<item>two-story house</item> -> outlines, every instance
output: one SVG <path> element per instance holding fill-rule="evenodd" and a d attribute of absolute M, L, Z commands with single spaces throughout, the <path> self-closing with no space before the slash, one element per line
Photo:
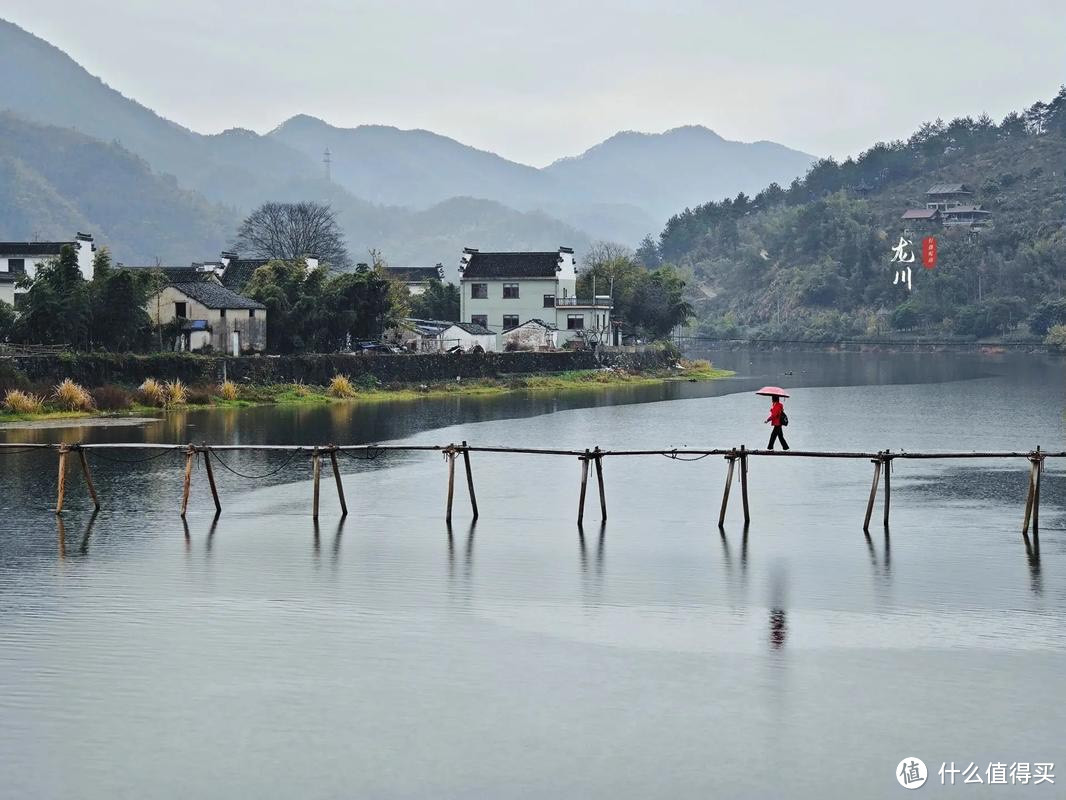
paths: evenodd
<path fill-rule="evenodd" d="M 460 264 L 461 320 L 499 332 L 506 332 L 532 319 L 539 319 L 553 324 L 558 328 L 560 345 L 576 338 L 593 338 L 606 343 L 610 340 L 612 299 L 605 295 L 579 297 L 577 291 L 577 265 L 573 249 L 561 246 L 556 252 L 485 252 L 465 247 Z"/>
<path fill-rule="evenodd" d="M 66 245 L 73 247 L 77 256 L 79 269 L 86 281 L 93 278 L 93 265 L 95 246 L 92 235 L 78 232 L 73 240 L 64 242 L 0 242 L 0 300 L 15 305 L 16 282 L 24 275 L 34 279 L 38 267 L 59 257 L 62 247 Z"/>

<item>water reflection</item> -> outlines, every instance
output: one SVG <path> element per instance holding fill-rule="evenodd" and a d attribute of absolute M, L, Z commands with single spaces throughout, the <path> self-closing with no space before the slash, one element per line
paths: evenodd
<path fill-rule="evenodd" d="M 55 514 L 57 529 L 57 540 L 59 560 L 64 560 L 68 554 L 66 548 L 66 526 L 64 518 L 61 514 Z M 88 555 L 89 544 L 93 529 L 99 513 L 99 509 L 94 509 L 86 525 L 79 547 L 78 551 L 80 555 Z"/>
<path fill-rule="evenodd" d="M 1025 548 L 1030 576 L 1030 586 L 1031 590 L 1035 595 L 1040 596 L 1043 591 L 1043 583 L 1041 571 L 1041 566 L 1039 536 L 1035 529 L 1031 540 L 1027 533 L 1023 531 L 1022 535 Z"/>
<path fill-rule="evenodd" d="M 770 582 L 769 623 L 769 643 L 772 651 L 780 651 L 786 644 L 788 629 L 786 608 L 788 591 L 786 574 L 783 566 L 779 564 L 771 571 Z"/>
<path fill-rule="evenodd" d="M 578 526 L 579 558 L 583 587 L 585 591 L 586 601 L 594 605 L 599 605 L 603 594 L 605 557 L 605 540 L 606 522 L 601 522 L 598 533 L 597 540 L 594 569 L 590 572 L 586 541 L 583 527 Z"/>

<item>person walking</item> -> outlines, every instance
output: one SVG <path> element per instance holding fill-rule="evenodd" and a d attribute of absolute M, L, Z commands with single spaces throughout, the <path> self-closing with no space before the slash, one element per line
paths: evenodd
<path fill-rule="evenodd" d="M 783 435 L 783 426 L 787 424 L 787 417 L 785 414 L 783 406 L 778 395 L 771 395 L 771 402 L 770 413 L 765 422 L 772 424 L 772 432 L 769 440 L 768 449 L 773 451 L 775 441 L 780 441 L 782 449 L 786 451 L 790 449 L 788 444 Z"/>

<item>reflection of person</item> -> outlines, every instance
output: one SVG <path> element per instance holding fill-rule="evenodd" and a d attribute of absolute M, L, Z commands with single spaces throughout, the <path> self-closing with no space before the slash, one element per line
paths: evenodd
<path fill-rule="evenodd" d="M 787 626 L 786 613 L 783 608 L 771 608 L 769 617 L 770 633 L 770 644 L 773 649 L 781 649 L 785 644 L 787 633 Z"/>
<path fill-rule="evenodd" d="M 765 422 L 772 423 L 772 431 L 768 446 L 768 450 L 774 450 L 775 439 L 781 442 L 782 448 L 786 451 L 790 449 L 784 437 L 782 428 L 784 412 L 783 406 L 778 395 L 772 395 L 771 402 L 770 414 Z"/>

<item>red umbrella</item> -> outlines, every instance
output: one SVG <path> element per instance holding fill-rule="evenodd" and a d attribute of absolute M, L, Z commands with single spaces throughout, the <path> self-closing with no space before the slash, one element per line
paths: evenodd
<path fill-rule="evenodd" d="M 773 386 L 765 386 L 756 392 L 757 395 L 771 396 L 790 397 L 790 396 L 786 391 L 779 387 Z"/>

